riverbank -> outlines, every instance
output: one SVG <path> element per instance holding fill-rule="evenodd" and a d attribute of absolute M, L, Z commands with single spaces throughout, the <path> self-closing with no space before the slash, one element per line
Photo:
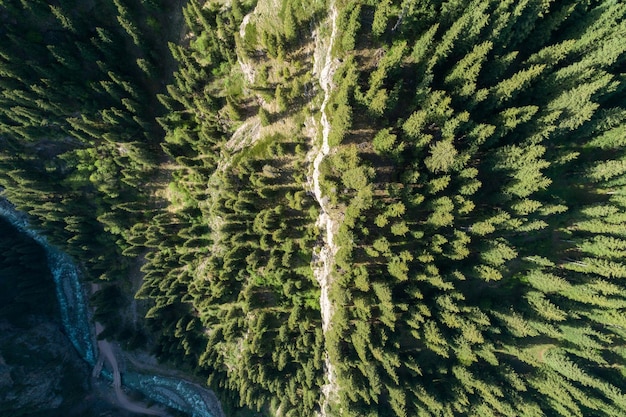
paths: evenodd
<path fill-rule="evenodd" d="M 30 238 L 44 249 L 47 262 L 54 280 L 63 329 L 81 358 L 91 366 L 96 364 L 96 357 L 102 353 L 111 366 L 113 383 L 118 404 L 128 411 L 167 416 L 164 410 L 155 411 L 128 399 L 121 389 L 122 384 L 136 390 L 152 400 L 185 413 L 193 417 L 224 417 L 220 405 L 214 395 L 209 395 L 209 390 L 181 378 L 173 378 L 168 376 L 133 373 L 122 374 L 119 369 L 113 344 L 105 340 L 95 342 L 94 334 L 99 334 L 103 328 L 97 323 L 92 327 L 87 302 L 83 285 L 80 281 L 80 271 L 68 256 L 49 244 L 43 235 L 30 228 L 25 215 L 17 211 L 6 200 L 0 200 L 0 215 L 15 228 Z"/>
<path fill-rule="evenodd" d="M 130 417 L 134 415 L 121 410 L 111 396 L 108 381 L 90 379 L 91 367 L 78 353 L 64 330 L 52 275 L 47 267 L 46 251 L 34 240 L 0 217 L 0 415 L 39 417 L 98 417 L 102 415 L 114 415 L 120 417 Z"/>

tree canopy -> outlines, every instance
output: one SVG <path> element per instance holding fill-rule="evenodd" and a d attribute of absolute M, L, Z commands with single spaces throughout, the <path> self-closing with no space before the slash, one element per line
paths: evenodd
<path fill-rule="evenodd" d="M 183 8 L 160 0 L 38 1 L 0 0 L 0 184 L 3 196 L 31 215 L 33 223 L 84 265 L 88 279 L 107 283 L 92 301 L 112 336 L 152 350 L 159 358 L 201 376 L 219 394 L 229 412 L 312 417 L 324 407 L 328 416 L 625 416 L 626 306 L 626 197 L 626 101 L 626 4 L 616 0 L 511 1 L 471 0 L 200 1 L 189 0 Z M 323 325 L 319 271 L 328 252 L 330 323 Z M 117 326 L 135 289 L 145 321 Z M 323 215 L 329 217 L 336 253 L 328 248 L 329 230 L 321 228 Z"/>

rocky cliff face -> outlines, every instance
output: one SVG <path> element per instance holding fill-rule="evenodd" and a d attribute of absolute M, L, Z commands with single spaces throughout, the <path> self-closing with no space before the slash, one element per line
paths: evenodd
<path fill-rule="evenodd" d="M 61 330 L 60 322 L 52 278 L 46 264 L 45 252 L 38 244 L 4 221 L 0 221 L 0 303 L 0 414 L 18 416 L 59 409 L 71 401 L 78 399 L 86 393 L 89 372 Z M 63 392 L 68 386 L 72 388 L 67 392 Z"/>
<path fill-rule="evenodd" d="M 28 415 L 38 412 L 58 410 L 66 407 L 83 398 L 88 390 L 89 370 L 75 352 L 69 341 L 56 324 L 41 317 L 31 317 L 29 328 L 19 328 L 6 321 L 0 322 L 0 411 L 11 412 L 12 416 Z"/>
<path fill-rule="evenodd" d="M 0 320 L 0 415 L 39 417 L 122 417 L 135 415 L 126 412 L 115 406 L 107 382 L 91 380 L 89 367 L 79 356 L 69 340 L 62 331 L 59 324 L 43 316 L 32 316 L 25 319 L 27 327 L 17 326 L 5 320 Z"/>
<path fill-rule="evenodd" d="M 16 417 L 27 415 L 31 417 L 120 417 L 128 415 L 111 403 L 106 383 L 92 381 L 89 367 L 82 359 L 63 331 L 52 278 L 48 268 L 44 250 L 35 242 L 0 218 L 0 415 Z"/>

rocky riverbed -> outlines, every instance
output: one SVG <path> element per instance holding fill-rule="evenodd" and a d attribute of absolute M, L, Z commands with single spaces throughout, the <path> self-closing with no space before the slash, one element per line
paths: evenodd
<path fill-rule="evenodd" d="M 80 272 L 70 257 L 49 244 L 44 237 L 29 226 L 24 215 L 16 211 L 7 202 L 0 200 L 0 325 L 7 342 L 5 346 L 0 343 L 0 387 L 4 387 L 5 398 L 0 397 L 0 415 L 59 416 L 123 416 L 144 413 L 153 401 L 171 409 L 157 408 L 152 413 L 160 415 L 178 415 L 178 411 L 193 417 L 223 417 L 220 403 L 212 392 L 183 378 L 174 378 L 162 375 L 130 372 L 123 375 L 117 371 L 117 359 L 110 342 L 102 341 L 96 345 L 85 292 L 79 278 Z M 114 372 L 105 373 L 114 383 L 115 396 L 106 382 L 91 379 L 91 368 L 96 362 L 98 350 L 107 355 L 109 364 Z M 11 344 L 18 339 L 22 344 Z M 131 396 L 124 390 L 131 389 Z M 119 405 L 124 411 L 116 409 Z M 64 398 L 69 395 L 72 400 Z"/>
<path fill-rule="evenodd" d="M 62 331 L 59 323 L 42 316 L 31 316 L 24 320 L 25 327 L 15 325 L 6 320 L 0 320 L 0 415 L 43 417 L 122 417 L 134 415 L 116 407 L 110 393 L 109 383 L 104 381 L 91 380 L 89 367 L 75 351 L 71 343 Z"/>
<path fill-rule="evenodd" d="M 85 417 L 128 416 L 110 401 L 108 382 L 91 380 L 90 367 L 78 353 L 64 330 L 51 274 L 47 265 L 46 253 L 40 245 L 8 223 L 0 219 L 0 416 Z"/>

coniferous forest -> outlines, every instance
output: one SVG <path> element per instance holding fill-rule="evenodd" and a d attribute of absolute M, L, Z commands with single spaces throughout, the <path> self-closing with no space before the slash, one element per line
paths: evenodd
<path fill-rule="evenodd" d="M 619 0 L 86 0 L 0 0 L 0 194 L 30 216 L 31 223 L 82 266 L 87 280 L 102 284 L 91 300 L 107 337 L 127 348 L 149 351 L 166 363 L 204 380 L 219 396 L 227 415 L 372 417 L 439 416 L 625 416 L 626 407 L 626 3 Z"/>

